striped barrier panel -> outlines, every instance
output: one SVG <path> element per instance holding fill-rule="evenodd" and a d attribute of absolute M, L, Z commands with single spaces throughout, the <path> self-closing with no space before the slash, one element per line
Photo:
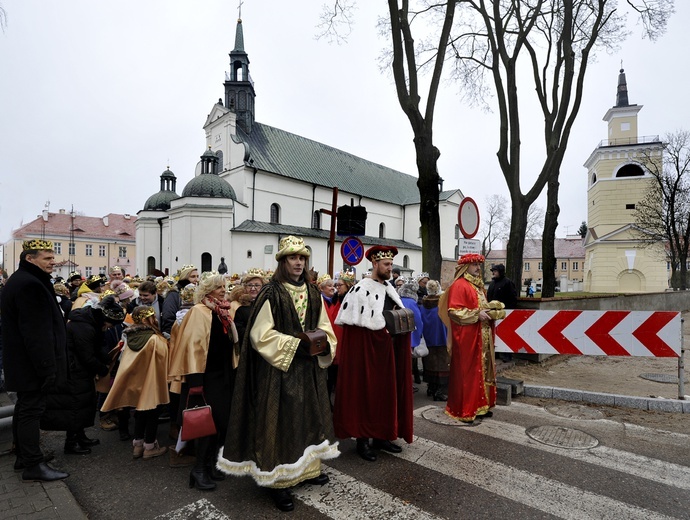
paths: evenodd
<path fill-rule="evenodd" d="M 515 353 L 627 356 L 669 357 L 681 357 L 682 325 L 681 312 L 651 311 L 638 311 L 508 310 L 504 319 L 497 322 L 495 345 L 496 352 Z"/>

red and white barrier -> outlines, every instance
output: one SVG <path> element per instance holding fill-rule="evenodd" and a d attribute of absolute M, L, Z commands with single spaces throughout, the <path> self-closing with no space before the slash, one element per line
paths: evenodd
<path fill-rule="evenodd" d="M 509 310 L 504 320 L 497 321 L 495 351 L 511 353 L 598 355 L 623 356 L 680 357 L 682 330 L 681 312 L 625 311 L 588 311 L 566 310 L 561 311 L 539 310 Z"/>

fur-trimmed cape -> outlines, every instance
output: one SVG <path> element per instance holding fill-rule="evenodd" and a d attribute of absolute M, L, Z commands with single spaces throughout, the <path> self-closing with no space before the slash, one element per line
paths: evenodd
<path fill-rule="evenodd" d="M 403 304 L 393 285 L 387 282 L 378 282 L 370 278 L 364 278 L 349 290 L 344 299 L 335 322 L 338 325 L 352 325 L 374 330 L 380 330 L 385 328 L 385 320 L 383 314 L 385 297 L 389 296 L 398 307 L 403 308 Z"/>

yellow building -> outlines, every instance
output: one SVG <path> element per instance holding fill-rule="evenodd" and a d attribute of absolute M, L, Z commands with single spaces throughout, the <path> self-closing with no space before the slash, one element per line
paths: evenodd
<path fill-rule="evenodd" d="M 588 230 L 585 240 L 584 286 L 587 292 L 654 292 L 668 289 L 666 258 L 662 243 L 657 247 L 642 244 L 641 231 L 635 225 L 634 211 L 637 203 L 642 199 L 654 180 L 642 162 L 642 155 L 662 157 L 662 144 L 658 136 L 638 136 L 637 116 L 643 105 L 629 105 L 625 73 L 622 68 L 619 75 L 616 105 L 608 110 L 603 118 L 608 124 L 608 138 L 600 143 L 584 164 L 588 171 Z"/>
<path fill-rule="evenodd" d="M 135 224 L 136 218 L 127 214 L 109 214 L 103 217 L 91 217 L 79 215 L 72 215 L 61 209 L 57 214 L 45 210 L 35 219 L 12 232 L 12 238 L 3 245 L 3 260 L 6 273 L 10 275 L 17 269 L 23 241 L 34 238 L 43 238 L 53 242 L 57 265 L 53 272 L 53 277 L 60 276 L 67 278 L 70 272 L 77 271 L 84 277 L 101 273 L 106 274 L 111 266 L 119 265 L 128 274 L 134 275 L 136 260 Z"/>

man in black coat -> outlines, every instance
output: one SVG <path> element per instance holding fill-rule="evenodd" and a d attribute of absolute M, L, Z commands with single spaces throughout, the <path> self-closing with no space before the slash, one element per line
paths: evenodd
<path fill-rule="evenodd" d="M 46 409 L 47 397 L 58 381 L 66 379 L 68 372 L 65 323 L 51 284 L 51 275 L 55 262 L 52 242 L 38 239 L 24 241 L 18 270 L 7 281 L 2 294 L 1 310 L 3 318 L 2 328 L 6 385 L 8 390 L 18 392 L 13 419 L 13 430 L 18 456 L 17 465 L 25 467 L 22 477 L 24 481 L 49 481 L 67 478 L 68 474 L 54 469 L 46 464 L 39 445 L 40 431 L 40 421 Z"/>
<path fill-rule="evenodd" d="M 497 300 L 504 303 L 506 309 L 513 309 L 516 307 L 517 299 L 517 291 L 515 285 L 509 278 L 505 277 L 505 266 L 502 264 L 497 264 L 492 266 L 491 270 L 492 274 L 492 280 L 487 291 L 487 297 L 488 301 Z"/>

